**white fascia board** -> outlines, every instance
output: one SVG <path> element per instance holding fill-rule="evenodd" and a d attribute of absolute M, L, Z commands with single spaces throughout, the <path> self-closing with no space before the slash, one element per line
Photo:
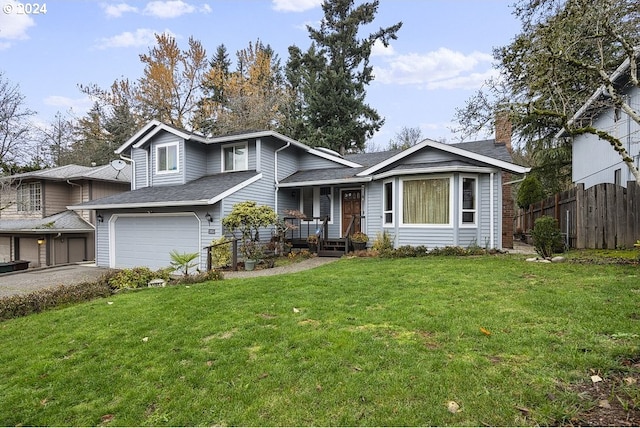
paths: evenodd
<path fill-rule="evenodd" d="M 147 134 L 143 137 L 137 142 L 132 146 L 135 148 L 139 148 L 141 147 L 154 136 L 161 131 L 165 131 L 170 133 L 186 141 L 192 140 L 204 143 L 206 140 L 205 138 L 192 134 L 187 133 L 165 125 L 161 123 L 152 131 Z"/>
<path fill-rule="evenodd" d="M 161 123 L 157 120 L 152 120 L 148 123 L 135 134 L 131 137 L 117 149 L 115 150 L 115 154 L 120 154 L 144 135 L 153 127 L 161 125 Z"/>
<path fill-rule="evenodd" d="M 84 206 L 83 205 L 77 206 L 67 206 L 67 209 L 74 210 L 104 210 L 117 209 L 140 208 L 174 207 L 179 206 L 202 206 L 209 205 L 209 200 L 194 200 L 192 201 L 170 201 L 148 202 L 139 203 L 119 204 L 108 204 Z"/>
<path fill-rule="evenodd" d="M 262 179 L 263 175 L 264 174 L 260 173 L 255 176 L 231 188 L 208 200 L 206 204 L 212 205 L 220 201 L 234 193 L 251 184 L 261 179 Z"/>
<path fill-rule="evenodd" d="M 472 173 L 495 173 L 499 171 L 495 168 L 468 166 L 458 166 L 456 167 L 446 166 L 436 167 L 418 168 L 388 171 L 374 176 L 373 179 L 376 180 L 383 179 L 395 176 L 413 175 L 420 174 L 449 173 L 453 172 Z"/>
<path fill-rule="evenodd" d="M 307 151 L 311 154 L 338 163 L 342 164 L 342 165 L 354 168 L 363 167 L 360 164 L 347 160 L 343 158 L 334 156 L 330 154 L 310 147 Z"/>
<path fill-rule="evenodd" d="M 357 176 L 365 176 L 370 175 L 383 168 L 392 164 L 397 161 L 406 157 L 420 150 L 425 147 L 429 146 L 431 142 L 436 142 L 429 139 L 427 139 L 389 158 L 384 161 L 377 164 L 357 174 Z"/>
<path fill-rule="evenodd" d="M 326 180 L 311 181 L 303 182 L 283 183 L 279 183 L 278 188 L 294 188 L 312 186 L 328 186 L 346 184 L 360 183 L 364 183 L 372 181 L 373 177 L 370 176 L 368 177 L 353 179 Z"/>
<path fill-rule="evenodd" d="M 501 169 L 516 173 L 527 173 L 530 169 L 515 164 L 490 157 L 478 154 L 453 146 L 426 139 L 428 140 L 426 140 L 380 163 L 357 174 L 359 176 L 363 176 L 372 174 L 381 169 L 424 148 L 429 147 L 474 160 L 494 166 Z"/>

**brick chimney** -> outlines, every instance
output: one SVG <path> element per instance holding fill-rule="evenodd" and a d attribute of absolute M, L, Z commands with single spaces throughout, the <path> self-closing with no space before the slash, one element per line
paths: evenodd
<path fill-rule="evenodd" d="M 504 170 L 502 173 L 502 248 L 513 248 L 514 219 L 515 211 L 515 207 L 512 184 L 505 185 L 504 183 L 511 181 L 512 175 Z M 512 127 L 508 111 L 501 111 L 496 113 L 495 124 L 495 145 L 505 145 L 510 155 L 512 154 L 511 138 L 512 136 Z"/>

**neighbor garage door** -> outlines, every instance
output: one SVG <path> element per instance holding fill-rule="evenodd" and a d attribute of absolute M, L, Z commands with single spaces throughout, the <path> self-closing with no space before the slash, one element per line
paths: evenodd
<path fill-rule="evenodd" d="M 170 252 L 174 250 L 180 253 L 200 253 L 200 243 L 199 224 L 198 219 L 191 213 L 182 215 L 119 216 L 113 224 L 113 230 L 115 242 L 114 249 L 112 256 L 115 262 L 113 267 L 120 268 L 126 268 L 144 266 L 154 269 L 158 269 L 170 266 Z"/>

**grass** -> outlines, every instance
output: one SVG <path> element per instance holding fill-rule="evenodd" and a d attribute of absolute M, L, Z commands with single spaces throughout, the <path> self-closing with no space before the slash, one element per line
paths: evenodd
<path fill-rule="evenodd" d="M 637 265 L 543 264 L 525 262 L 519 257 L 418 258 L 414 259 L 346 259 L 303 273 L 132 292 L 0 323 L 0 425 L 133 425 L 137 426 L 184 425 L 306 426 L 311 425 L 556 425 L 569 423 L 584 404 L 565 386 L 626 369 L 620 361 L 639 356 L 640 271 Z M 447 410 L 449 400 L 458 403 L 461 410 L 454 414 Z"/>

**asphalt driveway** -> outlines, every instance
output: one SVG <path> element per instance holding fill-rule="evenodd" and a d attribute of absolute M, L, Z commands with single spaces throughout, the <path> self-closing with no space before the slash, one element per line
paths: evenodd
<path fill-rule="evenodd" d="M 55 287 L 61 285 L 71 285 L 84 282 L 92 282 L 100 277 L 109 270 L 104 268 L 99 268 L 91 264 L 78 264 L 47 268 L 20 271 L 13 273 L 0 275 L 0 298 L 3 297 L 18 294 L 27 294 L 41 289 Z"/>

